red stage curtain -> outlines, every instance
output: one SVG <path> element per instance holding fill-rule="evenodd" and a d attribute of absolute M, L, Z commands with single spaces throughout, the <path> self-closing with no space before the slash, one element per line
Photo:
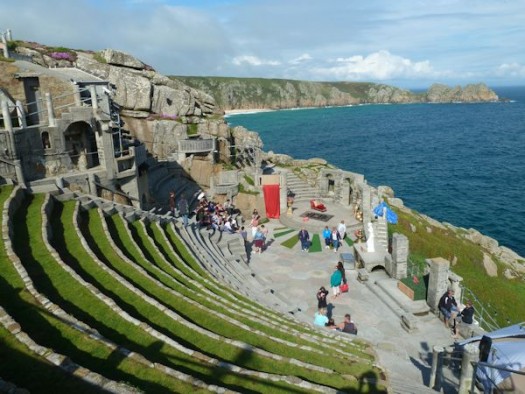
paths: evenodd
<path fill-rule="evenodd" d="M 265 202 L 266 210 L 266 216 L 269 218 L 280 218 L 280 187 L 277 183 L 273 185 L 263 185 L 263 190 Z"/>

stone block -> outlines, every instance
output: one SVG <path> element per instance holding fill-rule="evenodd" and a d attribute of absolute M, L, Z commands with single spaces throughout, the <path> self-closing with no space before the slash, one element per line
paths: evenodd
<path fill-rule="evenodd" d="M 411 314 L 406 314 L 401 317 L 401 324 L 403 328 L 404 329 L 409 332 L 413 332 L 413 331 L 417 330 L 417 320 L 415 316 Z"/>
<path fill-rule="evenodd" d="M 368 281 L 369 277 L 369 273 L 368 272 L 365 268 L 362 268 L 358 270 L 358 280 L 362 282 L 367 281 Z"/>

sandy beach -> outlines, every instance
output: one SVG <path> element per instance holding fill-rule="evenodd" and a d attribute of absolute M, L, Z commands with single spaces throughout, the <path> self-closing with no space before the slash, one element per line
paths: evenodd
<path fill-rule="evenodd" d="M 243 114 L 247 114 L 263 112 L 270 112 L 275 110 L 269 109 L 236 109 L 234 110 L 225 110 L 225 117 L 235 115 Z"/>

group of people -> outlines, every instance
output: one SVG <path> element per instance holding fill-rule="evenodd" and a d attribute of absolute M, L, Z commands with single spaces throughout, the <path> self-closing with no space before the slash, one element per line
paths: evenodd
<path fill-rule="evenodd" d="M 342 245 L 342 241 L 346 236 L 346 225 L 343 219 L 336 228 L 335 225 L 331 230 L 326 226 L 322 233 L 323 238 L 325 243 L 325 248 L 328 249 L 332 248 L 336 254 Z M 310 236 L 308 231 L 303 227 L 302 227 L 298 234 L 299 239 L 301 244 L 301 250 L 308 252 L 311 245 Z"/>
<path fill-rule="evenodd" d="M 224 204 L 209 201 L 203 196 L 199 201 L 200 202 L 195 210 L 196 220 L 200 228 L 206 227 L 206 229 L 215 231 L 217 230 L 232 234 L 239 232 L 240 229 L 236 218 L 233 205 L 228 198 Z"/>
<path fill-rule="evenodd" d="M 314 320 L 314 325 L 322 326 L 352 334 L 357 334 L 357 329 L 355 324 L 351 319 L 350 314 L 346 314 L 344 320 L 338 324 L 336 324 L 328 311 L 330 312 L 328 300 L 329 292 L 323 285 L 317 292 L 316 296 L 318 303 L 318 310 L 315 315 Z M 340 296 L 343 290 L 348 291 L 348 285 L 344 268 L 343 262 L 339 261 L 335 267 L 330 279 L 330 285 L 332 289 L 334 299 Z"/>
<path fill-rule="evenodd" d="M 325 242 L 325 248 L 328 249 L 332 248 L 336 254 L 342 244 L 342 240 L 344 240 L 346 236 L 346 225 L 343 219 L 336 228 L 335 226 L 330 230 L 328 226 L 325 226 L 322 235 Z"/>
<path fill-rule="evenodd" d="M 468 300 L 465 305 L 460 311 L 456 300 L 455 299 L 453 290 L 449 289 L 440 298 L 438 306 L 440 311 L 443 315 L 444 323 L 447 328 L 451 328 L 453 338 L 459 338 L 458 325 L 458 317 L 462 323 L 468 325 L 473 324 L 475 310 L 472 301 Z M 452 322 L 452 327 L 449 326 Z"/>
<path fill-rule="evenodd" d="M 326 287 L 321 287 L 317 293 L 316 297 L 318 301 L 318 310 L 315 315 L 314 320 L 314 325 L 325 327 L 347 333 L 357 335 L 357 328 L 355 324 L 352 320 L 350 314 L 345 314 L 343 321 L 338 324 L 336 324 L 334 320 L 328 313 L 328 303 L 327 299 L 329 292 L 324 288 Z"/>

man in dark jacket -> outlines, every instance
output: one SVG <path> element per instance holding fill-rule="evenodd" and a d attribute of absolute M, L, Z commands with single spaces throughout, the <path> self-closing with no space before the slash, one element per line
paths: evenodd
<path fill-rule="evenodd" d="M 440 310 L 444 317 L 444 323 L 448 329 L 450 320 L 454 320 L 454 323 L 457 315 L 458 311 L 457 303 L 454 297 L 454 291 L 449 289 L 441 298 L 438 305 Z"/>

